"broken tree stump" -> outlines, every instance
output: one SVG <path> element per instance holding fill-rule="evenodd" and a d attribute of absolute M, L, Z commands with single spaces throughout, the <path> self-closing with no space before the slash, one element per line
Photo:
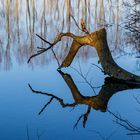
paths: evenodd
<path fill-rule="evenodd" d="M 98 31 L 87 34 L 83 36 L 77 36 L 72 33 L 60 33 L 57 37 L 53 43 L 46 41 L 45 42 L 50 45 L 48 48 L 40 48 L 42 49 L 38 52 L 40 53 L 34 54 L 34 55 L 30 57 L 28 62 L 35 56 L 39 55 L 47 51 L 52 48 L 56 44 L 60 41 L 61 41 L 61 38 L 65 36 L 70 37 L 74 40 L 73 41 L 70 50 L 68 54 L 62 63 L 59 68 L 60 69 L 64 67 L 68 67 L 72 62 L 79 49 L 83 46 L 87 45 L 95 48 L 97 52 L 99 58 L 99 62 L 100 62 L 105 74 L 109 75 L 108 76 L 123 80 L 128 81 L 140 82 L 140 77 L 125 70 L 119 66 L 118 65 L 114 60 L 109 49 L 109 47 L 107 41 L 107 33 L 105 29 L 106 28 L 103 28 L 99 30 Z M 41 37 L 40 37 L 43 41 L 46 40 Z"/>
<path fill-rule="evenodd" d="M 105 73 L 111 77 L 112 77 L 123 80 L 133 81 L 140 82 L 140 77 L 129 72 L 125 70 L 119 66 L 117 64 L 114 60 L 109 49 L 107 41 L 107 34 L 105 29 L 104 28 L 97 31 L 87 35 L 80 37 L 74 38 L 74 40 L 71 47 L 69 52 L 65 59 L 62 63 L 60 67 L 66 67 L 70 65 L 73 59 L 79 48 L 80 48 L 85 45 L 88 45 L 95 48 L 97 52 L 99 58 L 99 62 L 100 62 L 103 69 Z"/>

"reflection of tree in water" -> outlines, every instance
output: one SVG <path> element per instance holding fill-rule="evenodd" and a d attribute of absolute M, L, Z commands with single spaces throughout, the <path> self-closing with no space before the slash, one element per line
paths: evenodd
<path fill-rule="evenodd" d="M 75 127 L 77 127 L 78 123 L 83 119 L 82 124 L 83 122 L 83 127 L 85 127 L 89 115 L 93 108 L 95 110 L 99 110 L 102 112 L 106 112 L 106 111 L 113 115 L 117 120 L 116 122 L 121 125 L 125 126 L 126 124 L 126 128 L 133 127 L 133 129 L 134 129 L 138 128 L 129 122 L 127 121 L 125 122 L 121 117 L 114 114 L 110 111 L 109 111 L 107 107 L 109 101 L 112 96 L 120 91 L 131 89 L 139 89 L 140 87 L 140 85 L 127 82 L 126 84 L 124 81 L 112 78 L 107 77 L 105 80 L 104 84 L 101 88 L 98 94 L 99 95 L 91 96 L 86 96 L 82 95 L 80 91 L 78 89 L 72 78 L 69 74 L 65 73 L 61 72 L 63 71 L 57 71 L 59 72 L 69 88 L 72 94 L 74 101 L 73 103 L 65 103 L 62 98 L 60 98 L 53 94 L 36 90 L 33 89 L 29 83 L 29 86 L 33 93 L 42 94 L 47 96 L 51 98 L 50 99 L 44 106 L 39 113 L 39 115 L 43 112 L 48 105 L 52 103 L 53 100 L 57 100 L 62 107 L 64 108 L 68 107 L 73 108 L 79 105 L 83 105 L 83 104 L 87 106 L 87 111 L 80 116 L 76 122 L 74 126 Z M 140 131 L 139 128 L 137 131 L 137 132 Z M 131 129 L 127 129 L 130 130 L 131 132 Z"/>
<path fill-rule="evenodd" d="M 1 28 L 6 35 L 9 34 L 5 29 L 6 24 L 9 29 L 11 40 L 15 40 L 9 44 L 15 47 L 12 48 L 19 51 L 13 51 L 17 53 L 15 53 L 15 57 L 20 59 L 18 63 L 24 63 L 23 59 L 24 60 L 28 58 L 31 54 L 37 45 L 31 45 L 39 41 L 34 38 L 34 34 L 36 33 L 40 34 L 43 38 L 48 38 L 46 39 L 52 40 L 54 36 L 56 36 L 57 32 L 68 31 L 73 31 L 74 33 L 81 34 L 81 32 L 74 24 L 72 17 L 74 17 L 79 25 L 82 17 L 85 21 L 89 31 L 94 30 L 100 27 L 106 27 L 111 26 L 113 22 L 116 28 L 108 28 L 109 32 L 111 35 L 111 42 L 112 40 L 112 34 L 115 35 L 114 40 L 116 45 L 119 41 L 122 35 L 118 31 L 118 25 L 120 19 L 123 15 L 121 12 L 121 1 L 106 1 L 100 0 L 99 2 L 94 0 L 77 0 L 73 1 L 67 0 L 61 0 L 54 2 L 51 0 L 39 0 L 41 1 L 33 0 L 28 0 L 24 1 L 18 0 L 13 1 L 9 0 L 4 1 L 2 0 L 0 1 L 1 7 Z M 59 46 L 61 47 L 54 49 L 59 58 L 64 58 L 64 54 L 69 50 L 68 46 L 63 49 L 65 45 L 63 41 Z M 87 47 L 81 50 L 79 56 L 86 59 L 92 56 L 90 49 Z M 42 56 L 43 58 L 36 61 L 42 60 L 41 61 L 42 64 L 45 64 L 46 59 Z M 53 58 L 53 56 L 49 56 L 48 59 L 49 59 L 46 63 L 50 62 Z M 68 44 L 70 41 L 68 38 Z M 16 45 L 19 43 L 20 41 L 20 45 Z M 28 50 L 29 52 L 25 51 Z M 51 31 L 51 36 L 50 34 Z M 19 57 L 24 57 L 22 58 Z"/>
<path fill-rule="evenodd" d="M 3 59 L 3 45 L 1 39 L 0 41 L 0 67 L 1 67 Z"/>
<path fill-rule="evenodd" d="M 11 54 L 10 50 L 11 52 L 10 48 L 11 50 L 10 45 L 8 42 L 4 56 L 4 68 L 5 70 L 9 70 L 10 69 L 12 65 L 11 58 Z"/>
<path fill-rule="evenodd" d="M 114 113 L 108 110 L 108 111 L 116 120 L 114 122 L 119 125 L 126 129 L 128 131 L 127 135 L 140 135 L 140 126 L 137 126 L 128 120 L 123 118 L 120 114 L 117 113 L 117 114 Z"/>

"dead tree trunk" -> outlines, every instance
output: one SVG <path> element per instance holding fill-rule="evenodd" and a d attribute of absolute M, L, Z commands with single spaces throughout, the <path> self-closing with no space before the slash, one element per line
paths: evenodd
<path fill-rule="evenodd" d="M 78 37 L 74 38 L 74 40 L 72 44 L 71 48 L 67 56 L 63 62 L 61 66 L 62 67 L 66 67 L 70 65 L 73 59 L 79 48 L 85 45 L 88 45 L 95 48 L 97 52 L 99 58 L 99 62 L 100 62 L 103 69 L 105 73 L 106 74 L 112 77 L 119 79 L 131 81 L 135 81 L 140 82 L 140 77 L 129 72 L 118 66 L 114 60 L 113 59 L 110 51 L 108 45 L 107 40 L 107 36 L 106 31 L 104 28 L 97 31 L 82 37 Z"/>
<path fill-rule="evenodd" d="M 29 61 L 35 56 L 39 55 L 44 52 L 50 49 L 51 48 L 60 41 L 63 36 L 67 36 L 73 38 L 73 41 L 70 50 L 68 54 L 64 60 L 59 68 L 68 67 L 72 62 L 76 54 L 81 47 L 87 45 L 95 48 L 97 52 L 99 58 L 99 62 L 100 62 L 105 74 L 110 75 L 108 76 L 127 81 L 131 81 L 140 82 L 140 77 L 125 70 L 116 64 L 116 63 L 113 59 L 110 51 L 108 46 L 107 39 L 107 34 L 105 29 L 104 28 L 95 32 L 88 34 L 84 36 L 77 36 L 71 33 L 60 33 L 55 40 L 54 43 L 51 43 L 47 41 L 44 41 L 50 45 L 50 47 L 48 48 L 41 48 L 41 51 L 38 53 L 30 57 Z M 42 39 L 41 36 L 40 38 Z"/>

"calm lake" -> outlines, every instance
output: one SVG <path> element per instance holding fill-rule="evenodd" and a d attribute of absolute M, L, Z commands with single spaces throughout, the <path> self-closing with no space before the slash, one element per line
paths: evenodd
<path fill-rule="evenodd" d="M 131 29 L 140 29 L 140 20 L 130 24 L 130 20 L 135 12 L 140 10 L 140 3 L 135 4 L 133 0 L 128 1 L 116 0 L 41 0 L 0 0 L 0 90 L 0 140 L 88 140 L 140 140 L 140 86 L 131 86 L 124 83 L 110 82 L 106 77 L 101 70 L 101 66 L 98 62 L 98 57 L 96 51 L 93 47 L 87 46 L 81 48 L 70 66 L 57 72 L 58 64 L 63 61 L 69 50 L 72 42 L 71 38 L 64 37 L 53 49 L 33 58 L 28 64 L 29 57 L 37 52 L 39 47 L 48 47 L 36 34 L 40 35 L 48 41 L 53 42 L 56 36 L 62 32 L 71 32 L 79 36 L 85 34 L 79 30 L 81 19 L 84 20 L 89 32 L 93 32 L 101 28 L 105 27 L 107 31 L 107 38 L 111 53 L 117 64 L 123 68 L 135 74 L 140 75 L 140 33 Z"/>

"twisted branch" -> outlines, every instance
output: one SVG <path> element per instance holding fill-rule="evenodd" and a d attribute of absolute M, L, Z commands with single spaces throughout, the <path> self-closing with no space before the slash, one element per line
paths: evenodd
<path fill-rule="evenodd" d="M 56 38 L 53 43 L 52 43 L 48 41 L 42 37 L 40 35 L 36 34 L 40 39 L 49 45 L 49 47 L 47 48 L 42 48 L 38 47 L 39 50 L 38 50 L 36 54 L 34 54 L 31 56 L 30 57 L 27 62 L 28 64 L 31 60 L 31 59 L 37 56 L 42 54 L 42 53 L 46 52 L 52 48 L 60 41 L 62 40 L 60 39 L 64 36 L 72 37 L 74 39 L 76 36 L 74 34 L 70 33 L 60 33 Z"/>

